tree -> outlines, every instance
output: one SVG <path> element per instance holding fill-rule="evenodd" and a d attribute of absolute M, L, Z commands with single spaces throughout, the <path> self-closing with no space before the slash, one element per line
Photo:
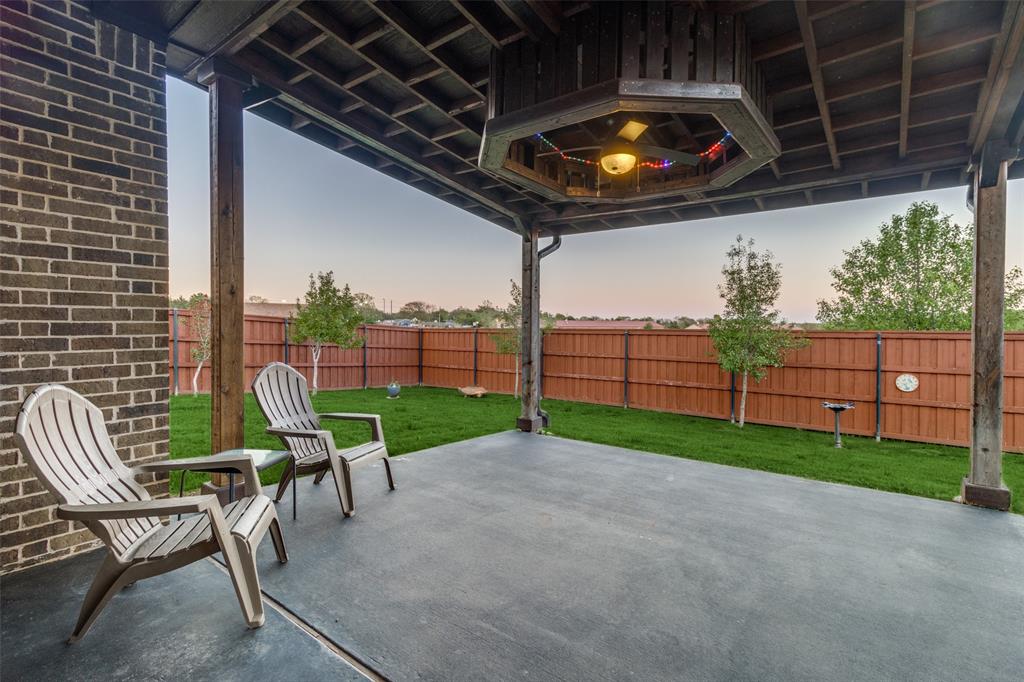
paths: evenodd
<path fill-rule="evenodd" d="M 382 320 L 384 316 L 384 312 L 376 307 L 376 300 L 372 295 L 362 292 L 358 292 L 353 294 L 354 303 L 361 318 L 367 322 Z"/>
<path fill-rule="evenodd" d="M 437 312 L 437 307 L 431 304 L 421 301 L 412 301 L 403 305 L 399 312 L 399 314 L 406 318 L 413 318 L 421 320 L 427 320 L 433 317 Z"/>
<path fill-rule="evenodd" d="M 498 311 L 497 320 L 503 328 L 510 328 L 511 332 L 503 332 L 491 335 L 497 353 L 505 355 L 515 355 L 515 363 L 514 397 L 519 397 L 519 388 L 521 368 L 520 355 L 521 351 L 522 307 L 522 293 L 521 286 L 514 281 L 510 279 L 510 301 L 505 308 Z"/>
<path fill-rule="evenodd" d="M 318 392 L 318 365 L 324 345 L 330 343 L 345 348 L 353 348 L 362 344 L 357 329 L 362 320 L 357 311 L 354 297 L 347 283 L 340 292 L 335 283 L 332 271 L 309 276 L 309 287 L 303 303 L 298 303 L 298 310 L 291 323 L 293 340 L 299 343 L 310 342 L 312 346 L 313 372 L 313 395 Z"/>
<path fill-rule="evenodd" d="M 250 295 L 247 300 L 247 302 L 257 304 L 266 303 L 269 301 L 265 297 L 258 295 Z"/>
<path fill-rule="evenodd" d="M 709 326 L 709 334 L 718 355 L 718 362 L 723 370 L 739 374 L 743 377 L 738 426 L 742 428 L 745 422 L 745 410 L 749 376 L 758 382 L 766 375 L 768 367 L 781 367 L 786 350 L 806 345 L 806 339 L 796 338 L 783 327 L 784 323 L 775 307 L 781 288 L 781 265 L 775 262 L 771 253 L 755 251 L 753 239 L 745 243 L 740 235 L 727 253 L 728 261 L 721 271 L 725 281 L 718 286 L 719 295 L 725 302 L 723 314 L 715 316 Z"/>
<path fill-rule="evenodd" d="M 973 278 L 973 229 L 952 223 L 949 215 L 940 215 L 937 204 L 929 202 L 914 202 L 903 215 L 893 215 L 889 222 L 881 224 L 878 238 L 864 240 L 851 250 L 845 251 L 843 264 L 830 270 L 837 297 L 832 300 L 819 300 L 817 319 L 830 329 L 966 330 L 971 326 Z M 1006 274 L 1005 319 L 1007 329 L 1024 329 L 1024 274 L 1018 266 Z"/>
<path fill-rule="evenodd" d="M 203 365 L 210 358 L 212 351 L 211 304 L 209 296 L 204 293 L 195 293 L 189 297 L 184 307 L 192 313 L 186 318 L 186 331 L 192 339 L 194 344 L 191 350 L 191 357 L 197 364 L 192 379 L 193 395 L 198 395 L 198 382 Z"/>
<path fill-rule="evenodd" d="M 522 294 L 521 286 L 514 281 L 510 279 L 510 301 L 505 308 L 498 310 L 496 321 L 501 328 L 510 330 L 504 331 L 491 335 L 497 354 L 515 355 L 515 372 L 514 395 L 519 398 L 521 366 L 520 358 L 521 354 L 521 333 L 523 321 Z M 554 327 L 555 317 L 549 314 L 541 313 L 541 334 L 547 333 Z"/>
<path fill-rule="evenodd" d="M 177 296 L 169 300 L 169 307 L 172 309 L 184 309 L 188 307 L 189 299 L 183 296 Z"/>

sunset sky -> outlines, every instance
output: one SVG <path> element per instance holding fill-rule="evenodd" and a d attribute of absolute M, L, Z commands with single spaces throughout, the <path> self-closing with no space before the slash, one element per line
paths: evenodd
<path fill-rule="evenodd" d="M 349 283 L 353 289 L 394 301 L 395 311 L 406 301 L 422 300 L 447 308 L 476 305 L 485 299 L 502 304 L 508 300 L 509 279 L 519 277 L 520 241 L 516 235 L 252 115 L 245 114 L 245 152 L 246 295 L 260 295 L 272 301 L 293 300 L 303 294 L 310 271 L 333 270 L 337 281 Z M 877 232 L 878 225 L 916 200 L 932 200 L 963 225 L 973 220 L 965 207 L 964 187 L 915 194 L 567 237 L 561 249 L 543 262 L 542 310 L 577 315 L 677 317 L 704 317 L 721 310 L 716 288 L 725 252 L 738 233 L 754 238 L 759 247 L 769 248 L 783 265 L 782 314 L 792 321 L 813 321 L 817 299 L 832 295 L 828 269 L 842 261 L 842 250 Z M 171 77 L 168 81 L 170 217 L 170 289 L 172 296 L 209 290 L 209 161 L 206 93 Z M 1007 266 L 1024 264 L 1024 180 L 1009 184 Z"/>

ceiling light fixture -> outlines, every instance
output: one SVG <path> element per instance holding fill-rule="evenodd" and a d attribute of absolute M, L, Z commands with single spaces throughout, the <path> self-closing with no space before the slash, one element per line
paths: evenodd
<path fill-rule="evenodd" d="M 636 165 L 638 158 L 636 150 L 633 144 L 627 141 L 617 138 L 602 148 L 600 161 L 602 169 L 610 175 L 622 175 L 630 172 Z"/>

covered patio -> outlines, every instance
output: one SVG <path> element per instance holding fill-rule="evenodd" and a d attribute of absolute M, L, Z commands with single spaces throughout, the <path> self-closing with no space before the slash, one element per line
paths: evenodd
<path fill-rule="evenodd" d="M 383 2 L 12 2 L 4 10 L 5 248 L 3 418 L 3 564 L 1 677 L 71 679 L 380 677 L 390 679 L 1017 679 L 1024 665 L 1019 614 L 1024 612 L 1024 520 L 1012 514 L 1002 475 L 1003 309 L 1007 180 L 1024 172 L 1024 5 L 1018 2 Z M 257 562 L 268 611 L 264 628 L 244 630 L 227 577 L 212 559 L 137 584 L 117 596 L 82 642 L 63 645 L 99 556 L 79 553 L 95 537 L 63 517 L 9 437 L 21 402 L 42 383 L 66 383 L 103 409 L 119 459 L 137 466 L 168 456 L 166 73 L 209 90 L 211 157 L 212 451 L 244 447 L 244 111 L 250 111 L 514 233 L 522 255 L 522 402 L 516 430 L 395 458 L 398 491 L 386 492 L 379 462 L 356 476 L 358 514 L 345 520 L 332 489 L 302 478 L 298 521 L 280 515 L 292 560 L 279 566 L 265 541 Z M 971 447 L 960 505 L 539 436 L 546 420 L 539 391 L 541 260 L 582 232 L 668 223 L 960 185 L 976 215 Z M 155 496 L 167 494 L 167 478 L 153 475 L 143 482 Z"/>
<path fill-rule="evenodd" d="M 394 461 L 400 489 L 387 493 L 380 465 L 363 472 L 356 482 L 361 507 L 353 519 L 342 520 L 329 483 L 319 486 L 303 478 L 298 521 L 282 516 L 292 562 L 279 566 L 266 542 L 258 566 L 269 603 L 267 625 L 253 632 L 240 628 L 228 577 L 211 561 L 140 583 L 115 599 L 87 638 L 69 648 L 63 642 L 97 557 L 92 554 L 4 579 L 2 677 L 89 678 L 102 671 L 106 679 L 180 677 L 191 672 L 227 679 L 379 676 L 388 679 L 810 679 L 1015 679 L 1024 665 L 1019 616 L 1024 609 L 1024 585 L 1015 569 L 1024 562 L 1024 518 L 936 501 L 516 432 L 506 432 L 406 455 Z"/>

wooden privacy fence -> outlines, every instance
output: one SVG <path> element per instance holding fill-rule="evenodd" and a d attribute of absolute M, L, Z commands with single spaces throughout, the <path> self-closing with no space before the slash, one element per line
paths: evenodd
<path fill-rule="evenodd" d="M 832 413 L 821 407 L 821 401 L 853 401 L 856 407 L 842 416 L 843 433 L 966 446 L 970 436 L 970 334 L 953 332 L 806 332 L 811 344 L 788 355 L 785 367 L 770 370 L 763 382 L 749 384 L 746 419 L 751 422 L 818 430 L 832 430 Z M 739 388 L 731 375 L 718 368 L 709 336 L 704 330 L 556 330 L 543 336 L 541 391 L 544 397 L 727 419 L 739 405 Z M 495 392 L 512 393 L 516 380 L 516 356 L 496 352 L 495 337 L 510 330 L 410 328 L 368 324 L 360 330 L 364 345 L 354 349 L 324 348 L 320 363 L 319 382 L 322 389 L 385 386 L 392 378 L 404 385 L 419 384 L 442 387 L 481 385 Z M 311 379 L 312 365 L 310 346 L 288 341 L 287 319 L 247 315 L 245 322 L 245 356 L 247 385 L 262 366 L 275 360 L 290 363 Z M 1007 333 L 1004 399 L 1004 443 L 1007 450 L 1024 453 L 1024 333 Z M 189 332 L 188 311 L 170 311 L 170 389 L 188 394 L 196 365 L 190 353 L 196 342 Z M 896 376 L 912 373 L 919 381 L 918 389 L 907 393 L 896 388 Z M 208 393 L 210 377 L 208 363 L 201 372 L 199 390 Z"/>

